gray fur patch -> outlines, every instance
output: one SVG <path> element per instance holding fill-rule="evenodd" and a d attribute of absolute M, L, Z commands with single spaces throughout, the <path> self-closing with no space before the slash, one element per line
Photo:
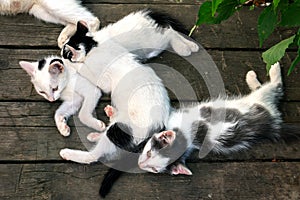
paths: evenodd
<path fill-rule="evenodd" d="M 241 117 L 241 114 L 239 110 L 238 109 L 228 108 L 214 108 L 203 106 L 200 110 L 200 116 L 206 120 L 208 122 L 212 124 L 215 124 L 219 122 L 233 122 L 237 121 L 237 119 Z"/>
<path fill-rule="evenodd" d="M 280 125 L 274 117 L 273 118 L 266 108 L 258 104 L 254 104 L 250 109 L 250 111 L 236 118 L 237 124 L 230 129 L 228 129 L 226 134 L 222 134 L 222 135 L 218 140 L 222 145 L 223 147 L 230 148 L 236 145 L 242 145 L 247 148 L 254 144 L 262 141 L 267 139 L 268 140 L 275 141 L 279 138 Z"/>

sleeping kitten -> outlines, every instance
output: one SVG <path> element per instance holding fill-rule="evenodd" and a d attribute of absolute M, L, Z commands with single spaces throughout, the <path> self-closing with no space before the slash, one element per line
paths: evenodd
<path fill-rule="evenodd" d="M 148 9 L 131 13 L 115 23 L 109 25 L 96 32 L 89 33 L 85 23 L 78 23 L 76 35 L 70 38 L 63 48 L 62 53 L 63 57 L 73 62 L 83 62 L 90 50 L 100 44 L 104 46 L 109 40 L 123 46 L 126 50 L 131 52 L 138 56 L 139 59 L 148 59 L 156 56 L 164 50 L 170 47 L 180 56 L 188 56 L 193 52 L 197 52 L 199 48 L 197 44 L 189 39 L 181 33 L 188 33 L 178 21 L 163 13 L 155 12 Z"/>
<path fill-rule="evenodd" d="M 182 55 L 188 55 L 192 52 L 198 50 L 198 45 L 193 42 L 186 39 L 173 29 L 168 17 L 156 22 L 157 14 L 149 11 L 141 11 L 131 14 L 117 22 L 97 32 L 92 38 L 84 24 L 78 23 L 77 31 L 64 46 L 62 53 L 63 57 L 71 61 L 70 66 L 74 67 L 82 76 L 86 78 L 105 92 L 111 92 L 112 104 L 116 109 L 118 114 L 113 117 L 107 130 L 100 137 L 96 145 L 90 152 L 67 149 L 61 150 L 60 154 L 62 158 L 81 163 L 89 163 L 97 161 L 100 157 L 108 159 L 116 158 L 120 151 L 117 147 L 121 146 L 125 149 L 130 149 L 135 147 L 152 134 L 156 130 L 160 130 L 164 127 L 169 115 L 169 100 L 167 93 L 160 80 L 151 68 L 137 62 L 137 58 L 149 58 L 156 55 L 170 45 L 178 53 Z M 127 50 L 135 50 L 136 48 L 147 50 L 145 54 L 135 51 L 133 55 Z M 125 37 L 122 38 L 116 37 L 118 33 Z M 141 40 L 136 41 L 137 37 Z M 118 140 L 119 144 L 114 143 Z"/>
<path fill-rule="evenodd" d="M 61 58 L 52 56 L 41 60 L 37 62 L 30 62 L 22 61 L 18 64 L 31 76 L 31 81 L 34 86 L 37 93 L 44 97 L 46 99 L 51 102 L 61 99 L 63 102 L 59 108 L 55 111 L 55 119 L 56 125 L 60 133 L 64 136 L 68 136 L 70 133 L 70 129 L 67 123 L 67 119 L 81 108 L 78 115 L 81 122 L 92 128 L 99 131 L 103 131 L 105 128 L 105 124 L 101 121 L 93 117 L 92 113 L 94 110 L 101 95 L 101 90 L 82 77 L 73 69 L 64 64 Z"/>
<path fill-rule="evenodd" d="M 227 97 L 197 104 L 190 107 L 180 109 L 171 113 L 168 123 L 166 127 L 166 131 L 155 133 L 146 144 L 142 153 L 139 158 L 138 164 L 141 169 L 154 173 L 168 172 L 175 175 L 180 174 L 192 175 L 191 171 L 185 166 L 185 160 L 193 150 L 200 149 L 201 154 L 201 148 L 211 148 L 211 151 L 222 154 L 227 154 L 244 150 L 249 148 L 254 144 L 260 142 L 265 139 L 276 141 L 282 136 L 280 131 L 281 127 L 281 115 L 276 106 L 276 104 L 282 95 L 282 83 L 279 63 L 275 63 L 270 70 L 270 82 L 263 85 L 257 80 L 256 75 L 254 71 L 248 71 L 246 78 L 246 82 L 252 91 L 248 96 L 232 98 Z M 203 144 L 207 139 L 208 145 Z"/>
<path fill-rule="evenodd" d="M 58 46 L 61 48 L 67 39 L 75 33 L 76 29 L 76 25 L 77 21 L 81 20 L 85 22 L 91 32 L 97 31 L 99 27 L 100 23 L 97 17 L 96 17 L 84 7 L 80 5 L 79 1 L 75 0 L 20 0 L 1 0 L 0 9 L 0 15 L 13 15 L 21 13 L 28 13 L 38 18 L 48 22 L 65 25 L 66 27 L 63 29 L 58 38 Z"/>

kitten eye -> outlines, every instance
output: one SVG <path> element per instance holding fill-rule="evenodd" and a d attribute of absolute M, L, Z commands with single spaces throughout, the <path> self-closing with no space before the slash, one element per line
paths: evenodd
<path fill-rule="evenodd" d="M 52 92 L 54 92 L 58 90 L 58 86 L 54 88 L 52 88 Z"/>
<path fill-rule="evenodd" d="M 40 94 L 47 94 L 43 91 L 39 91 Z"/>
<path fill-rule="evenodd" d="M 147 157 L 150 158 L 151 156 L 151 150 L 147 151 Z"/>

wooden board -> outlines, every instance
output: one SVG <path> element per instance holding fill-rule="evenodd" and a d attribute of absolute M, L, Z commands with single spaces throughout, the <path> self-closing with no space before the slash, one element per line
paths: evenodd
<path fill-rule="evenodd" d="M 108 168 L 102 164 L 82 165 L 61 160 L 59 150 L 65 147 L 86 150 L 94 145 L 86 140 L 86 135 L 92 130 L 85 127 L 74 117 L 68 121 L 72 131 L 71 136 L 64 138 L 57 131 L 53 118 L 54 113 L 61 102 L 50 103 L 35 93 L 29 77 L 18 65 L 19 60 L 33 61 L 48 55 L 60 55 L 56 40 L 63 26 L 43 22 L 25 14 L 14 16 L 0 16 L 0 137 L 0 199 L 37 199 L 89 199 L 99 199 L 98 191 L 100 183 Z M 224 156 L 210 154 L 202 160 L 197 159 L 197 154 L 193 154 L 189 164 L 194 176 L 171 176 L 163 174 L 126 174 L 116 183 L 107 199 L 247 199 L 285 199 L 292 200 L 300 198 L 300 165 L 299 140 L 287 145 L 280 143 L 276 144 L 264 143 L 246 152 Z M 285 28 L 277 29 L 265 43 L 262 49 L 258 46 L 257 19 L 262 9 L 249 10 L 245 8 L 219 25 L 205 25 L 198 28 L 193 34 L 193 38 L 208 50 L 218 68 L 227 94 L 245 94 L 249 92 L 244 79 L 247 71 L 255 70 L 263 83 L 268 80 L 261 54 L 267 48 L 293 34 L 296 30 Z M 99 17 L 103 26 L 116 21 L 130 12 L 146 8 L 150 8 L 165 12 L 178 19 L 189 29 L 193 26 L 197 18 L 198 8 L 205 0 L 84 0 L 83 4 Z M 210 98 L 208 87 L 199 72 L 183 58 L 166 51 L 158 58 L 148 61 L 153 66 L 158 64 L 170 66 L 171 71 L 154 67 L 160 77 L 175 88 L 180 88 L 183 83 L 177 79 L 172 70 L 183 76 L 193 89 L 198 100 Z M 298 67 L 288 78 L 286 75 L 288 67 L 295 56 L 295 49 L 291 49 L 282 61 L 285 90 L 286 95 L 281 102 L 281 109 L 284 120 L 300 127 L 300 84 Z M 111 101 L 109 95 L 104 95 L 96 110 L 97 117 L 107 122 L 102 109 Z M 170 95 L 174 107 L 178 105 L 174 91 L 170 90 Z M 181 100 L 195 100 L 186 95 Z"/>
<path fill-rule="evenodd" d="M 178 176 L 146 174 L 124 174 L 114 186 L 107 199 L 241 199 L 245 200 L 256 199 L 272 199 L 295 200 L 300 198 L 299 184 L 300 170 L 300 164 L 296 163 L 278 162 L 274 163 L 270 162 L 259 163 L 251 162 L 234 162 L 230 163 L 211 163 L 191 164 L 190 167 L 194 174 L 193 176 Z M 1 180 L 0 195 L 0 199 L 20 199 L 24 200 L 31 199 L 83 199 L 81 200 L 100 199 L 98 193 L 100 182 L 107 168 L 100 164 L 90 166 L 74 164 L 21 164 L 17 165 L 9 164 L 1 164 L 0 169 Z"/>
<path fill-rule="evenodd" d="M 43 98 L 36 93 L 30 81 L 30 77 L 26 73 L 18 64 L 20 60 L 25 60 L 34 61 L 50 55 L 59 55 L 59 51 L 55 50 L 23 49 L 8 49 L 0 48 L 0 63 L 2 64 L 0 68 L 0 101 L 11 100 L 43 100 Z M 236 95 L 250 93 L 245 81 L 245 74 L 250 70 L 256 71 L 260 80 L 264 82 L 268 80 L 266 74 L 265 65 L 262 61 L 261 57 L 261 52 L 255 51 L 229 51 L 209 50 L 208 52 L 212 57 L 218 68 L 217 69 L 227 93 Z M 198 100 L 206 99 L 210 97 L 209 90 L 210 85 L 204 82 L 203 77 L 204 72 L 201 68 L 201 65 L 191 65 L 189 61 L 184 59 L 190 59 L 173 54 L 169 52 L 165 52 L 158 58 L 149 61 L 149 65 L 154 67 L 159 77 L 171 84 L 176 88 L 180 87 L 183 83 L 176 78 L 174 72 L 176 72 L 183 76 L 189 83 L 193 89 Z M 286 76 L 288 68 L 291 63 L 291 57 L 295 57 L 295 53 L 289 53 L 287 58 L 282 60 L 283 72 L 283 76 L 285 87 L 285 92 L 284 101 L 296 101 L 300 100 L 300 83 L 298 77 L 300 72 L 297 67 L 290 76 Z M 166 69 L 155 66 L 156 63 L 166 65 L 171 70 L 159 70 Z M 194 100 L 187 96 L 180 99 L 189 100 Z M 175 96 L 171 94 L 171 98 L 175 100 Z M 213 69 L 210 73 L 215 73 Z M 109 100 L 108 97 L 103 99 Z"/>
<path fill-rule="evenodd" d="M 205 48 L 230 49 L 242 48 L 245 49 L 259 49 L 259 46 L 257 30 L 257 18 L 262 9 L 255 9 L 255 11 L 250 11 L 246 7 L 232 17 L 219 25 L 206 25 L 197 29 L 193 35 L 193 38 L 203 45 Z M 21 46 L 25 48 L 41 46 L 48 48 L 57 48 L 56 40 L 63 26 L 43 22 L 28 15 L 21 14 L 17 16 L 0 16 L 0 27 L 4 27 L 1 29 L 0 36 L 1 46 Z M 197 15 L 199 7 L 199 4 L 169 4 L 166 0 L 165 4 L 137 3 L 130 3 L 126 4 L 116 3 L 87 4 L 87 7 L 98 16 L 101 21 L 103 26 L 116 21 L 120 19 L 131 12 L 147 8 L 151 8 L 161 12 L 165 12 L 177 19 L 188 29 L 192 28 L 197 19 Z M 282 28 L 275 31 L 270 38 L 265 42 L 264 47 L 269 47 L 279 42 L 282 38 L 286 38 L 292 35 L 296 31 L 286 28 Z"/>

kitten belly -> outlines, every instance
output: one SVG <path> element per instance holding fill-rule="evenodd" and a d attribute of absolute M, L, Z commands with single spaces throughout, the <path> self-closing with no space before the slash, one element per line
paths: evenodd
<path fill-rule="evenodd" d="M 1 15 L 13 15 L 15 14 L 29 12 L 29 11 L 33 5 L 34 4 L 34 0 L 3 0 L 1 3 L 0 11 Z"/>

